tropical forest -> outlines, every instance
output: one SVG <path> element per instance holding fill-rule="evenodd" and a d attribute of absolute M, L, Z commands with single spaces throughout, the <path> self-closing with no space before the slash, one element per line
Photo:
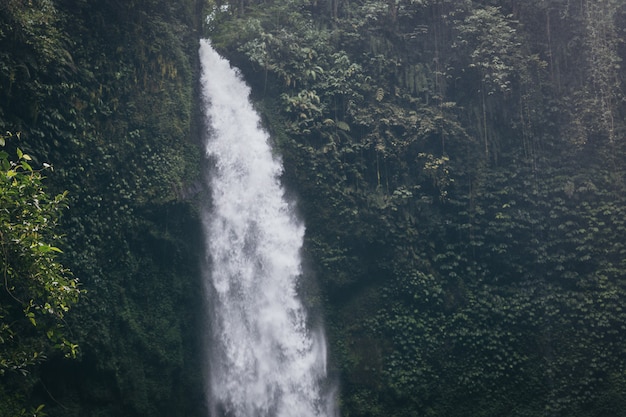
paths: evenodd
<path fill-rule="evenodd" d="M 617 0 L 0 0 L 0 417 L 626 417 L 626 62 L 626 1 Z M 215 129 L 203 109 L 211 100 L 202 88 L 219 74 L 201 60 L 201 42 L 210 43 L 249 87 L 249 99 L 281 169 L 278 177 L 286 199 L 301 224 L 300 270 L 293 289 L 308 315 L 300 320 L 324 343 L 324 376 L 320 388 L 333 407 L 310 414 L 292 410 L 215 406 L 212 393 L 232 385 L 209 372 L 219 368 L 212 335 L 224 326 L 214 315 L 220 284 L 206 282 L 220 256 L 206 254 L 220 239 L 205 207 L 220 206 L 211 177 L 224 165 L 205 146 Z M 281 387 L 269 396 L 275 400 L 284 394 Z"/>

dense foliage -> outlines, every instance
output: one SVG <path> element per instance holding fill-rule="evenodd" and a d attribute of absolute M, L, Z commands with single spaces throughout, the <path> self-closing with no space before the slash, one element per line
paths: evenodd
<path fill-rule="evenodd" d="M 68 190 L 63 200 L 37 198 L 41 208 L 69 205 L 53 231 L 64 236 L 62 245 L 42 238 L 42 255 L 53 257 L 77 277 L 86 293 L 61 322 L 77 358 L 71 360 L 49 351 L 46 361 L 29 367 L 27 377 L 11 371 L 0 376 L 0 416 L 29 413 L 65 416 L 154 416 L 199 415 L 203 413 L 201 374 L 198 365 L 201 327 L 197 215 L 189 199 L 193 197 L 200 155 L 195 142 L 194 85 L 201 1 L 6 0 L 0 3 L 0 131 L 21 132 L 7 146 L 18 147 L 33 160 L 16 162 L 39 167 L 44 161 L 55 165 L 45 181 L 52 195 Z M 11 304 L 11 295 L 27 304 L 25 312 L 43 329 L 44 321 L 37 316 L 51 308 L 57 317 L 65 308 L 35 297 L 30 305 L 16 283 L 14 288 L 0 298 L 0 317 L 10 322 L 25 314 Z M 15 330 L 16 347 L 0 344 L 0 360 L 21 352 L 31 357 L 12 356 L 8 366 L 19 360 L 34 362 L 31 354 L 43 351 L 39 345 L 47 341 L 46 332 L 33 335 L 27 324 Z M 3 201 L 14 197 L 3 187 L 0 197 Z M 11 252 L 9 268 L 21 260 Z M 51 216 L 45 226 L 51 229 L 57 218 Z M 63 277 L 61 270 L 46 271 Z"/>
<path fill-rule="evenodd" d="M 32 367 L 44 360 L 53 347 L 61 349 L 69 357 L 75 357 L 77 345 L 68 340 L 64 324 L 64 316 L 79 297 L 78 282 L 65 267 L 58 262 L 57 258 L 61 250 L 55 245 L 60 239 L 56 232 L 60 212 L 64 207 L 65 193 L 52 197 L 47 194 L 42 185 L 42 171 L 33 169 L 29 162 L 33 159 L 17 148 L 17 161 L 10 160 L 8 152 L 0 151 L 0 267 L 2 283 L 0 294 L 0 375 L 14 386 L 27 384 L 26 376 Z M 17 414 L 7 392 L 0 386 L 0 393 L 10 400 L 0 406 L 0 413 Z M 4 145 L 7 137 L 2 136 L 0 145 Z M 36 408 L 34 414 L 42 410 Z"/>
<path fill-rule="evenodd" d="M 216 45 L 241 68 L 253 85 L 258 105 L 281 148 L 286 165 L 285 181 L 298 193 L 307 226 L 307 252 L 322 288 L 334 366 L 342 388 L 341 407 L 343 416 L 549 416 L 624 416 L 626 352 L 623 342 L 626 318 L 622 301 L 626 295 L 625 198 L 625 139 L 623 79 L 625 9 L 620 1 L 569 1 L 333 0 L 248 1 L 216 2 L 206 28 Z"/>
<path fill-rule="evenodd" d="M 0 301 L 0 415 L 103 416 L 205 416 L 201 367 L 200 242 L 194 205 L 201 154 L 194 142 L 200 131 L 194 111 L 197 45 L 206 6 L 205 35 L 244 72 L 285 163 L 285 182 L 297 195 L 307 227 L 305 256 L 323 297 L 306 294 L 309 307 L 321 311 L 329 334 L 331 369 L 339 384 L 342 416 L 620 416 L 626 414 L 626 313 L 622 301 L 626 295 L 626 213 L 624 71 L 626 8 L 619 0 L 461 0 L 125 0 L 5 0 L 0 6 L 0 132 L 18 132 L 1 155 L 0 220 L 31 241 L 20 247 L 2 231 L 4 287 Z M 50 267 L 46 275 L 66 284 L 69 292 L 16 277 Z M 19 202 L 33 221 L 17 222 L 5 208 Z M 56 168 L 45 171 L 47 191 L 40 187 L 44 160 Z M 23 183 L 23 193 L 17 198 L 12 184 Z M 87 290 L 74 305 L 79 289 Z"/>

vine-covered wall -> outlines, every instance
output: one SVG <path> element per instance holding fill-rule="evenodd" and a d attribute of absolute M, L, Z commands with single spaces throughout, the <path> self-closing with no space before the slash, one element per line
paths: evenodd
<path fill-rule="evenodd" d="M 206 415 L 201 370 L 202 318 L 200 271 L 202 239 L 198 235 L 196 204 L 201 158 L 195 91 L 198 37 L 205 36 L 242 71 L 285 163 L 284 182 L 297 197 L 307 228 L 304 255 L 309 273 L 318 283 L 302 286 L 309 309 L 320 312 L 328 333 L 331 375 L 338 381 L 341 413 L 345 416 L 621 416 L 626 409 L 625 350 L 626 315 L 622 303 L 626 292 L 624 71 L 626 11 L 620 1 L 292 0 L 191 1 L 7 0 L 0 8 L 0 125 L 9 155 L 19 147 L 36 167 L 53 164 L 44 181 L 52 195 L 68 189 L 67 203 L 57 231 L 64 236 L 59 257 L 80 281 L 84 294 L 64 317 L 66 337 L 79 346 L 75 360 L 48 346 L 45 361 L 27 366 L 28 374 L 6 372 L 0 376 L 0 415 L 181 416 Z M 0 317 L 1 330 L 12 317 Z"/>
<path fill-rule="evenodd" d="M 18 133 L 7 140 L 7 150 L 18 147 L 33 158 L 32 166 L 52 165 L 44 181 L 50 192 L 67 190 L 68 209 L 63 212 L 57 231 L 63 235 L 61 262 L 78 278 L 84 294 L 66 315 L 63 326 L 69 340 L 79 346 L 77 358 L 69 359 L 53 348 L 42 352 L 48 360 L 25 369 L 25 375 L 9 371 L 0 377 L 0 415 L 97 416 L 174 416 L 205 415 L 200 358 L 203 326 L 200 273 L 202 246 L 195 204 L 200 174 L 199 119 L 195 112 L 197 53 L 203 2 L 196 1 L 7 0 L 0 7 L 0 130 Z"/>
<path fill-rule="evenodd" d="M 622 343 L 626 322 L 622 303 L 626 275 L 624 242 L 624 139 L 623 72 L 625 10 L 621 2 L 396 0 L 294 0 L 290 1 L 216 2 L 209 32 L 220 49 L 240 66 L 253 87 L 258 104 L 280 145 L 286 165 L 285 179 L 299 196 L 307 226 L 306 249 L 322 288 L 324 312 L 329 331 L 333 369 L 340 381 L 343 416 L 539 416 L 624 415 L 626 352 Z"/>

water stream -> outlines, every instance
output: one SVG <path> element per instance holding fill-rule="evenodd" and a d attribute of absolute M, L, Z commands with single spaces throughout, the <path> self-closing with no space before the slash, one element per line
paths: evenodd
<path fill-rule="evenodd" d="M 307 314 L 297 294 L 296 287 L 302 275 L 300 253 L 305 227 L 296 217 L 281 185 L 282 164 L 272 151 L 268 135 L 260 126 L 260 119 L 250 103 L 248 87 L 234 68 L 214 51 L 208 40 L 202 40 L 200 48 L 202 97 L 207 126 L 206 151 L 211 164 L 209 184 L 212 195 L 211 207 L 206 210 L 204 221 L 210 267 L 208 273 L 208 291 L 212 333 L 209 351 L 208 396 L 212 417 L 329 417 L 333 415 L 330 396 L 325 394 L 326 362 L 325 341 L 322 330 L 311 330 L 308 326 Z"/>

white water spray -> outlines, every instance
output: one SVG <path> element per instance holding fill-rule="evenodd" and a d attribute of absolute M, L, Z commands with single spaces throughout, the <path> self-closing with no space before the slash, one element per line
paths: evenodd
<path fill-rule="evenodd" d="M 260 119 L 249 101 L 249 89 L 235 69 L 215 52 L 208 41 L 202 39 L 200 49 L 202 68 L 201 80 L 205 114 L 208 127 L 206 152 L 215 165 L 211 173 L 212 209 L 207 211 L 204 222 L 210 261 L 210 299 L 212 334 L 209 362 L 209 400 L 213 416 L 244 417 L 330 417 L 332 400 L 323 394 L 321 386 L 326 376 L 326 351 L 322 331 L 312 332 L 308 329 L 306 312 L 296 293 L 297 278 L 301 275 L 300 256 L 304 229 L 286 200 L 280 183 L 281 163 L 273 156 L 268 135 L 260 127 Z"/>

